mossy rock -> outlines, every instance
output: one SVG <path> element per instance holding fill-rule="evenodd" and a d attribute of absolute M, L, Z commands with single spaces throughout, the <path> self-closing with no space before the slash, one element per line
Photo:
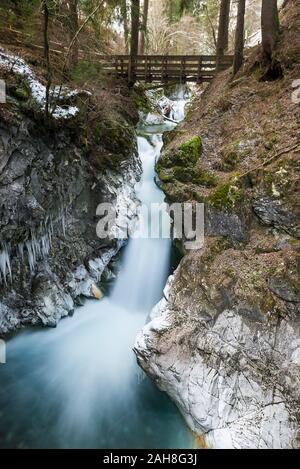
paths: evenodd
<path fill-rule="evenodd" d="M 159 178 L 163 183 L 174 182 L 174 173 L 165 169 L 161 169 L 158 174 Z"/>
<path fill-rule="evenodd" d="M 232 182 L 228 182 L 228 183 L 218 186 L 216 190 L 208 197 L 208 203 L 212 206 L 219 209 L 233 209 L 237 205 L 243 201 L 244 197 L 244 192 L 242 188 L 240 188 Z"/>
<path fill-rule="evenodd" d="M 92 138 L 92 144 L 100 145 L 104 147 L 109 151 L 115 154 L 120 154 L 126 157 L 130 157 L 134 149 L 135 136 L 133 128 L 123 119 L 118 115 L 111 116 L 107 119 L 99 121 L 92 130 L 91 140 Z"/>
<path fill-rule="evenodd" d="M 200 172 L 196 177 L 194 180 L 194 183 L 198 185 L 211 188 L 212 187 L 216 187 L 218 184 L 218 180 L 215 174 L 211 172 L 207 171 L 200 171 Z"/>
<path fill-rule="evenodd" d="M 190 183 L 206 187 L 216 187 L 218 183 L 216 176 L 214 174 L 207 171 L 200 171 L 200 172 L 189 166 L 185 167 L 180 166 L 176 166 L 170 169 L 162 168 L 158 163 L 157 167 L 157 171 L 160 178 L 163 182 L 169 182 L 176 180 L 182 183 Z"/>
<path fill-rule="evenodd" d="M 182 144 L 179 149 L 180 150 L 181 158 L 183 161 L 183 163 L 196 164 L 202 152 L 202 141 L 200 137 L 199 136 L 195 136 L 190 140 Z"/>
<path fill-rule="evenodd" d="M 192 194 L 192 196 L 193 200 L 194 200 L 199 203 L 205 203 L 206 201 L 206 199 L 204 195 L 200 192 L 196 190 L 194 190 Z"/>
<path fill-rule="evenodd" d="M 197 173 L 194 169 L 190 167 L 185 167 L 177 166 L 173 168 L 173 171 L 175 179 L 181 182 L 186 183 L 190 183 L 194 182 L 197 177 Z"/>
<path fill-rule="evenodd" d="M 181 145 L 178 149 L 168 151 L 163 154 L 158 163 L 162 167 L 166 168 L 170 168 L 178 166 L 185 167 L 194 167 L 198 160 L 201 155 L 202 149 L 202 145 L 201 138 L 197 136 Z"/>
<path fill-rule="evenodd" d="M 27 101 L 29 98 L 29 93 L 28 89 L 25 88 L 27 87 L 18 87 L 14 92 L 14 96 L 18 99 L 22 101 Z"/>
<path fill-rule="evenodd" d="M 169 183 L 163 183 L 161 186 L 162 191 L 164 192 L 169 202 L 184 202 L 189 200 L 192 198 L 192 194 L 190 190 L 185 185 L 181 184 L 178 182 L 173 182 Z"/>

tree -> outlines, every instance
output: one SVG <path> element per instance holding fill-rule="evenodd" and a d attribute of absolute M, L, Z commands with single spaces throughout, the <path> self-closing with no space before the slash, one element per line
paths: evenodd
<path fill-rule="evenodd" d="M 128 16 L 127 1 L 125 0 L 121 0 L 121 4 L 120 7 L 122 20 L 123 24 L 124 31 L 125 51 L 127 55 L 129 52 L 129 33 Z"/>
<path fill-rule="evenodd" d="M 224 55 L 224 51 L 228 48 L 228 34 L 229 24 L 230 4 L 230 0 L 221 0 L 219 19 L 218 35 L 217 42 L 217 70 L 220 69 L 222 59 Z"/>
<path fill-rule="evenodd" d="M 227 51 L 229 46 L 229 33 L 230 17 L 230 13 L 231 1 L 229 0 L 228 1 L 226 5 L 227 5 L 226 12 L 225 11 L 226 19 L 225 29 L 224 38 L 224 51 Z"/>
<path fill-rule="evenodd" d="M 78 13 L 78 0 L 68 0 L 67 2 L 69 17 L 68 15 L 69 33 L 70 44 L 77 32 L 79 28 Z M 73 69 L 77 65 L 78 61 L 79 49 L 79 45 L 78 38 L 76 38 L 73 43 L 70 51 L 69 58 L 69 69 Z"/>
<path fill-rule="evenodd" d="M 278 39 L 279 31 L 279 17 L 278 13 L 277 0 L 262 0 L 261 26 L 262 34 L 262 44 L 263 60 L 267 63 L 272 61 L 272 59 L 274 48 Z"/>
<path fill-rule="evenodd" d="M 44 57 L 46 69 L 46 82 L 45 105 L 45 117 L 47 122 L 49 121 L 50 105 L 50 91 L 52 78 L 50 59 L 49 36 L 49 19 L 50 13 L 49 6 L 46 0 L 42 0 L 42 9 L 44 20 L 43 28 L 44 40 Z"/>
<path fill-rule="evenodd" d="M 140 11 L 140 0 L 131 0 L 131 43 L 130 52 L 129 75 L 129 83 L 132 87 L 136 80 L 136 59 L 138 54 L 139 34 L 139 29 L 140 23 L 139 19 Z"/>
<path fill-rule="evenodd" d="M 244 48 L 244 35 L 245 13 L 245 8 L 246 0 L 238 0 L 237 24 L 236 28 L 235 41 L 235 49 L 234 56 L 233 73 L 235 74 L 239 71 L 243 63 L 244 55 L 243 56 Z"/>
<path fill-rule="evenodd" d="M 143 55 L 144 55 L 145 51 L 145 42 L 147 31 L 148 16 L 149 10 L 149 0 L 144 0 L 143 11 L 143 16 L 141 28 L 140 39 L 140 54 Z"/>
<path fill-rule="evenodd" d="M 207 0 L 204 2 L 200 2 L 196 10 L 196 13 L 200 23 L 203 34 L 201 40 L 205 48 L 205 53 L 212 54 L 216 53 L 217 47 L 217 36 L 218 20 L 220 8 L 219 7 L 220 5 L 219 0 Z"/>

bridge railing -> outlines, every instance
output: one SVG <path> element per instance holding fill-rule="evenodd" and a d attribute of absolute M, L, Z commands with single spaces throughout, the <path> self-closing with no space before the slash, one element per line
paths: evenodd
<path fill-rule="evenodd" d="M 187 56 L 170 55 L 166 56 L 162 55 L 139 55 L 132 63 L 132 65 L 137 81 L 156 82 L 195 82 L 200 83 L 210 81 L 214 76 L 216 72 L 216 56 L 203 55 L 199 56 L 191 55 Z M 113 55 L 111 56 L 97 55 L 97 61 L 100 62 L 104 70 L 108 73 L 117 75 L 124 78 L 128 77 L 128 73 L 130 65 L 130 55 Z M 223 58 L 219 69 L 223 70 L 228 68 L 232 65 L 233 57 L 226 54 Z"/>

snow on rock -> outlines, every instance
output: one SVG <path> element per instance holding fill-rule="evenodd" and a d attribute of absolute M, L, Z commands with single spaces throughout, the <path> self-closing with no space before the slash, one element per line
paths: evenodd
<path fill-rule="evenodd" d="M 46 87 L 39 81 L 34 72 L 26 63 L 24 60 L 18 57 L 7 53 L 0 49 L 0 65 L 13 73 L 17 74 L 24 77 L 31 91 L 32 98 L 39 107 L 41 111 L 45 111 L 46 99 Z M 73 98 L 83 93 L 89 97 L 90 93 L 86 91 L 76 90 L 71 90 L 65 86 L 55 86 L 51 91 L 51 99 L 56 98 L 59 102 L 63 99 L 68 99 Z M 55 119 L 69 119 L 74 117 L 79 111 L 78 107 L 74 106 L 57 106 L 53 110 L 52 117 Z"/>

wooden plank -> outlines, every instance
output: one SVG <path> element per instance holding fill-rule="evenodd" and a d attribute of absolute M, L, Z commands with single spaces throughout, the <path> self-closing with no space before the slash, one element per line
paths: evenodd
<path fill-rule="evenodd" d="M 152 59 L 157 59 L 178 60 L 184 59 L 187 60 L 197 60 L 201 59 L 203 61 L 216 61 L 216 55 L 182 55 L 184 56 L 176 55 L 140 55 L 136 57 L 139 60 L 143 60 L 151 58 Z M 106 60 L 112 58 L 121 58 L 121 57 L 125 60 L 129 60 L 131 56 L 127 55 L 118 54 L 112 55 L 105 55 L 97 53 L 91 53 L 98 57 L 99 60 Z M 221 61 L 233 61 L 233 55 L 224 55 Z"/>
<path fill-rule="evenodd" d="M 216 73 L 216 56 L 179 56 L 157 55 L 145 55 L 136 57 L 135 66 L 138 81 L 167 83 L 174 82 L 178 83 L 189 82 L 194 82 L 199 83 L 211 81 Z M 129 55 L 123 55 L 103 56 L 98 56 L 98 61 L 102 66 L 106 73 L 124 77 L 128 77 L 129 59 Z M 224 56 L 221 66 L 221 70 L 224 70 L 232 65 L 233 56 Z"/>

